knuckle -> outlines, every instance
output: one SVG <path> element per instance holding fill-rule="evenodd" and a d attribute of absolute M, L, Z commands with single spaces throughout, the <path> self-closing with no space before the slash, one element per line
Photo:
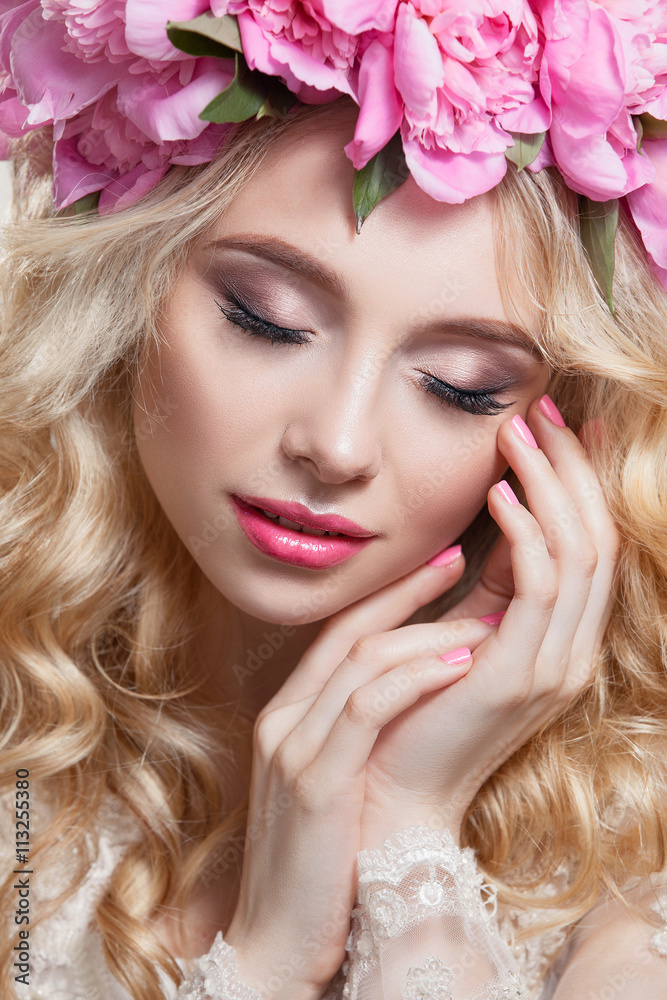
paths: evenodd
<path fill-rule="evenodd" d="M 355 725 L 368 725 L 373 713 L 373 709 L 372 698 L 369 691 L 364 687 L 359 687 L 352 691 L 345 703 L 343 711 L 347 720 Z"/>
<path fill-rule="evenodd" d="M 269 713 L 265 714 L 260 713 L 256 719 L 253 728 L 253 746 L 262 756 L 266 756 L 270 753 L 272 741 L 270 732 L 271 726 Z"/>
<path fill-rule="evenodd" d="M 544 575 L 537 586 L 534 593 L 534 599 L 540 611 L 550 611 L 554 609 L 559 595 L 558 583 L 553 573 L 549 573 Z"/>
<path fill-rule="evenodd" d="M 381 635 L 364 635 L 357 639 L 353 644 L 349 651 L 347 659 L 357 664 L 364 666 L 368 666 L 377 661 L 382 648 L 383 642 Z"/>
<path fill-rule="evenodd" d="M 288 784 L 292 782 L 295 774 L 298 773 L 300 765 L 300 754 L 288 735 L 279 745 L 276 749 L 272 759 L 272 769 L 276 775 L 284 784 Z"/>
<path fill-rule="evenodd" d="M 595 573 L 598 563 L 598 551 L 590 544 L 582 544 L 577 549 L 576 555 L 574 557 L 574 565 L 578 573 L 586 579 L 592 579 Z"/>
<path fill-rule="evenodd" d="M 306 767 L 295 776 L 291 783 L 290 789 L 292 798 L 295 804 L 302 812 L 311 813 L 321 812 L 326 804 L 325 788 L 326 782 L 318 781 L 310 767 Z"/>

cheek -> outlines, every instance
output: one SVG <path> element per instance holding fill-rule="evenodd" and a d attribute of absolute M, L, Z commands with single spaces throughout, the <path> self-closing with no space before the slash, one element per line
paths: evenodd
<path fill-rule="evenodd" d="M 219 502 L 219 480 L 233 462 L 257 447 L 262 413 L 253 402 L 253 387 L 247 379 L 242 380 L 232 364 L 223 364 L 212 355 L 198 352 L 194 342 L 178 343 L 172 338 L 170 348 L 162 348 L 159 359 L 152 358 L 136 384 L 134 415 L 138 450 L 146 474 L 165 511 L 179 531 L 193 529 L 192 520 L 204 515 L 206 504 L 211 500 Z"/>
<path fill-rule="evenodd" d="M 461 418 L 457 416 L 430 433 L 403 443 L 402 454 L 411 456 L 408 465 L 403 461 L 398 494 L 401 498 L 400 512 L 402 533 L 419 545 L 421 554 L 428 558 L 440 544 L 444 546 L 454 541 L 473 520 L 485 503 L 489 488 L 501 478 L 507 467 L 507 462 L 497 448 L 497 421 L 480 418 Z"/>

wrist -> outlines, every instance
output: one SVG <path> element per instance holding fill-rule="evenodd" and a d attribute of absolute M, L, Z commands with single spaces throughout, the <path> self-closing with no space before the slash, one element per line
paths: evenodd
<path fill-rule="evenodd" d="M 289 954 L 289 949 L 282 948 L 268 949 L 266 940 L 261 947 L 253 946 L 248 936 L 244 936 L 238 926 L 232 921 L 224 940 L 234 949 L 237 966 L 237 977 L 242 984 L 251 988 L 264 1000 L 319 1000 L 322 994 L 322 988 L 306 982 L 300 977 L 299 970 L 305 966 L 305 957 L 295 954 Z"/>
<path fill-rule="evenodd" d="M 396 832 L 411 827 L 425 827 L 435 832 L 440 832 L 448 828 L 457 847 L 461 846 L 460 832 L 463 819 L 438 807 L 428 806 L 416 807 L 398 803 L 395 808 L 380 811 L 372 807 L 364 809 L 364 814 L 362 818 L 360 843 L 361 849 L 368 850 L 379 848 Z"/>

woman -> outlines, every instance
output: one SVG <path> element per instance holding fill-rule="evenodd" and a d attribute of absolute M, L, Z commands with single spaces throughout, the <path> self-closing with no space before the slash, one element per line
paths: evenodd
<path fill-rule="evenodd" d="M 580 240 L 578 190 L 560 162 L 556 123 L 547 149 L 559 168 L 502 172 L 489 150 L 482 184 L 476 153 L 461 164 L 403 141 L 409 172 L 384 160 L 385 199 L 343 153 L 372 158 L 367 122 L 389 43 L 421 9 L 410 4 L 376 5 L 375 22 L 347 24 L 356 46 L 346 69 L 322 55 L 317 83 L 279 71 L 303 105 L 233 127 L 211 125 L 186 149 L 144 139 L 136 164 L 103 161 L 94 141 L 117 137 L 126 88 L 166 70 L 144 40 L 158 6 L 126 4 L 122 30 L 102 3 L 89 14 L 55 3 L 3 15 L 8 57 L 2 127 L 16 130 L 17 223 L 7 231 L 2 377 L 3 767 L 6 813 L 4 995 L 61 998 L 387 998 L 659 998 L 667 981 L 664 874 L 667 707 L 664 655 L 665 295 L 651 270 L 642 204 L 654 196 L 645 178 L 616 232 L 612 314 L 602 271 Z M 54 134 L 39 126 L 47 91 L 30 96 L 21 67 L 30 54 L 65 52 L 62 92 L 49 91 Z M 230 60 L 209 55 L 183 61 L 166 120 L 173 128 L 184 75 L 218 87 Z M 526 9 L 512 37 L 547 63 L 548 18 Z M 90 80 L 119 80 L 102 94 L 66 91 L 68 53 L 89 58 Z M 252 27 L 298 48 L 249 9 L 238 12 L 245 58 L 253 69 Z M 590 44 L 629 21 L 588 9 Z M 98 209 L 70 210 L 87 183 L 102 191 Z M 485 188 L 456 199 L 432 188 L 455 180 Z M 218 40 L 230 27 L 228 9 L 213 5 Z M 323 107 L 307 107 L 316 85 L 334 90 Z M 136 147 L 140 105 L 122 126 Z M 95 61 L 83 46 L 110 24 Z M 56 209 L 50 203 L 53 135 Z M 570 79 L 584 76 L 570 52 Z M 355 182 L 369 202 L 349 199 Z"/>

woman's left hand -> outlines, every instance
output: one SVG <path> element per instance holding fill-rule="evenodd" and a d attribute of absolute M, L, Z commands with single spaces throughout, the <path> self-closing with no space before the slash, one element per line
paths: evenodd
<path fill-rule="evenodd" d="M 498 446 L 523 485 L 530 509 L 505 498 L 494 485 L 489 492 L 487 506 L 504 534 L 493 551 L 476 587 L 440 620 L 471 619 L 509 606 L 499 626 L 480 641 L 467 643 L 473 652 L 471 669 L 453 685 L 423 697 L 381 730 L 366 766 L 366 792 L 362 823 L 362 845 L 368 848 L 378 845 L 395 830 L 411 825 L 447 826 L 457 839 L 463 818 L 479 787 L 504 761 L 591 683 L 613 602 L 612 590 L 620 538 L 585 450 L 573 432 L 550 421 L 534 401 L 526 415 L 539 447 L 529 445 L 530 434 L 520 417 L 503 422 L 498 431 Z"/>

